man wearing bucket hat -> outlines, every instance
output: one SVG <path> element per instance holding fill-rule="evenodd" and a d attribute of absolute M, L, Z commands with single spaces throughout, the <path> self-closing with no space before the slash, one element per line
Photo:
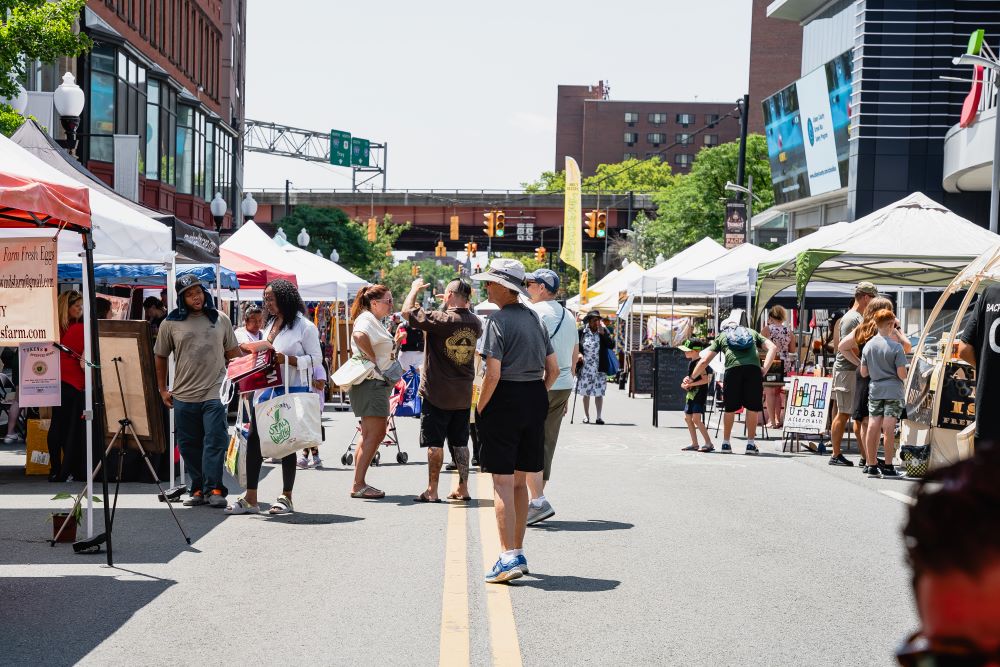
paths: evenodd
<path fill-rule="evenodd" d="M 164 405 L 174 410 L 176 439 L 187 470 L 191 474 L 190 498 L 183 503 L 187 506 L 209 505 L 213 507 L 225 508 L 227 490 L 223 483 L 223 463 L 228 441 L 227 407 L 218 398 L 228 360 L 242 355 L 232 324 L 226 315 L 215 308 L 212 297 L 195 275 L 180 276 L 176 283 L 178 307 L 171 311 L 161 325 L 154 348 L 157 382 Z M 175 363 L 175 374 L 172 387 L 167 386 L 168 359 L 172 352 Z"/>
<path fill-rule="evenodd" d="M 555 300 L 560 284 L 559 276 L 553 270 L 541 268 L 525 276 L 526 288 L 532 302 L 531 307 L 541 318 L 557 356 L 559 371 L 559 376 L 548 391 L 549 406 L 544 428 L 544 471 L 527 475 L 527 484 L 531 498 L 527 521 L 527 525 L 534 525 L 553 516 L 555 512 L 544 493 L 545 486 L 550 478 L 553 459 L 561 424 L 573 389 L 575 369 L 574 363 L 579 351 L 575 317 Z"/>
<path fill-rule="evenodd" d="M 528 568 L 523 548 L 529 502 L 526 477 L 544 469 L 544 428 L 548 410 L 548 391 L 559 376 L 559 363 L 547 331 L 537 315 L 519 300 L 526 295 L 524 266 L 513 259 L 494 259 L 487 272 L 474 275 L 472 279 L 484 282 L 489 300 L 501 309 L 491 315 L 484 334 L 482 351 L 486 369 L 477 407 L 477 429 L 482 441 L 480 463 L 484 471 L 492 473 L 494 488 L 494 503 L 502 552 L 493 568 L 485 577 L 487 583 L 505 582 L 527 574 Z"/>

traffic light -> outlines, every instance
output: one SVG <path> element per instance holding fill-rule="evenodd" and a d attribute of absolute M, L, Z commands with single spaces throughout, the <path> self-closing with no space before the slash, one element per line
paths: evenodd
<path fill-rule="evenodd" d="M 447 257 L 447 249 L 443 241 L 439 240 L 435 248 L 435 257 Z"/>
<path fill-rule="evenodd" d="M 535 250 L 535 257 L 536 261 L 543 262 L 545 259 L 547 252 L 546 247 L 537 247 Z"/>
<path fill-rule="evenodd" d="M 597 231 L 597 211 L 593 210 L 586 213 L 585 217 L 586 221 L 584 229 L 587 235 L 591 238 L 595 238 Z"/>
<path fill-rule="evenodd" d="M 597 238 L 605 238 L 607 231 L 607 215 L 606 211 L 598 211 L 596 218 L 596 234 Z"/>
<path fill-rule="evenodd" d="M 459 215 L 452 215 L 450 218 L 450 240 L 459 240 Z"/>
<path fill-rule="evenodd" d="M 367 239 L 370 242 L 375 242 L 377 238 L 377 220 L 373 217 L 368 218 Z"/>
<path fill-rule="evenodd" d="M 505 234 L 505 215 L 503 211 L 495 211 L 494 216 L 494 235 L 497 237 L 503 237 Z"/>
<path fill-rule="evenodd" d="M 477 243 L 473 242 L 471 244 L 470 242 L 471 250 L 471 257 L 475 257 L 477 253 Z"/>
<path fill-rule="evenodd" d="M 494 237 L 495 219 L 496 213 L 493 209 L 488 212 L 484 213 L 484 230 L 485 234 L 489 237 Z"/>
<path fill-rule="evenodd" d="M 420 267 L 419 265 L 415 263 L 411 265 L 411 276 L 415 278 L 419 276 L 420 274 Z"/>

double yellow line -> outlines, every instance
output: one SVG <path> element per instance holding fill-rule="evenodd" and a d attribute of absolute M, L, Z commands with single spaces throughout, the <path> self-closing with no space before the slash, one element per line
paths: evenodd
<path fill-rule="evenodd" d="M 439 666 L 444 667 L 470 665 L 470 631 L 467 532 L 466 524 L 468 508 L 459 503 L 452 503 L 448 510 L 444 583 L 440 636 L 440 649 Z M 492 662 L 495 667 L 520 667 L 522 660 L 509 590 L 508 586 L 488 584 L 479 579 L 485 589 Z M 483 573 L 491 569 L 500 550 L 494 510 L 490 504 L 479 503 L 478 511 L 483 569 Z M 479 473 L 475 481 L 475 498 L 480 501 L 493 500 L 493 488 L 491 475 Z"/>

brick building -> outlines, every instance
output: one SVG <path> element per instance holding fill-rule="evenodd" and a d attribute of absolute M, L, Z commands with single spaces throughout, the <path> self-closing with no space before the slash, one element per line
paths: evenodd
<path fill-rule="evenodd" d="M 208 204 L 219 191 L 229 205 L 223 228 L 231 228 L 242 188 L 243 165 L 240 132 L 244 116 L 246 0 L 88 0 L 80 27 L 95 43 L 91 51 L 74 62 L 63 59 L 53 65 L 36 64 L 26 85 L 32 91 L 53 91 L 63 71 L 73 71 L 87 98 L 81 121 L 78 157 L 95 174 L 114 188 L 116 167 L 129 175 L 136 169 L 135 140 L 138 136 L 138 190 L 134 198 L 144 205 L 202 227 L 214 227 Z"/>
<path fill-rule="evenodd" d="M 614 164 L 631 158 L 644 159 L 659 156 L 670 164 L 675 173 L 687 173 L 699 149 L 739 139 L 739 120 L 735 102 L 620 101 L 608 99 L 608 88 L 602 80 L 596 86 L 558 85 L 555 170 L 563 170 L 566 156 L 574 157 L 584 176 L 594 174 L 599 164 Z"/>
<path fill-rule="evenodd" d="M 761 102 L 800 76 L 803 29 L 798 22 L 769 17 L 766 10 L 773 0 L 753 0 L 752 11 L 749 88 L 750 101 L 748 126 L 750 132 L 764 134 L 764 120 Z"/>

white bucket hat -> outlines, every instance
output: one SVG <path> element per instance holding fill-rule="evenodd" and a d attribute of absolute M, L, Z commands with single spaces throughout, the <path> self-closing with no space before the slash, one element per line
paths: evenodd
<path fill-rule="evenodd" d="M 523 264 L 519 261 L 511 259 L 499 258 L 491 262 L 489 271 L 473 275 L 471 279 L 480 281 L 495 282 L 524 295 L 528 295 L 524 284 L 525 272 Z"/>

